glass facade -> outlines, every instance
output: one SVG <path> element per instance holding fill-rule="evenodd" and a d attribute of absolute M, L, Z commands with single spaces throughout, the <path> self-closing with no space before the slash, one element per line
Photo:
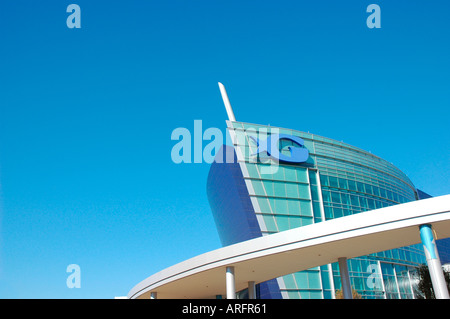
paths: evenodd
<path fill-rule="evenodd" d="M 233 225 L 224 226 L 220 220 L 228 216 L 228 223 L 240 223 L 235 215 L 239 208 L 232 213 L 220 204 L 224 202 L 223 198 L 218 202 L 219 194 L 228 197 L 230 190 L 225 191 L 219 180 L 226 178 L 224 174 L 219 176 L 217 167 L 233 165 L 240 170 L 242 183 L 247 191 L 239 193 L 247 199 L 245 218 L 250 214 L 255 218 L 257 225 L 239 232 L 251 232 L 252 236 L 263 236 L 282 231 L 370 210 L 412 201 L 418 199 L 417 191 L 406 175 L 390 163 L 368 152 L 344 143 L 308 133 L 287 129 L 237 122 L 227 122 L 235 156 L 236 164 L 213 163 L 208 180 L 208 195 L 219 232 L 224 238 L 233 231 Z M 352 287 L 363 298 L 414 299 L 415 269 L 426 260 L 421 245 L 415 245 L 377 253 L 352 259 L 348 262 Z M 326 299 L 335 298 L 335 292 L 341 288 L 338 264 L 329 264 L 278 278 L 271 283 L 270 288 L 274 295 L 287 299 Z M 285 134 L 298 137 L 304 140 L 304 146 L 309 152 L 309 159 L 303 163 L 278 162 L 273 158 L 258 152 L 258 142 L 273 134 Z M 281 154 L 290 155 L 290 147 L 300 147 L 292 141 L 281 139 L 277 146 Z M 236 236 L 228 236 L 228 242 L 221 241 L 225 246 L 242 240 Z"/>

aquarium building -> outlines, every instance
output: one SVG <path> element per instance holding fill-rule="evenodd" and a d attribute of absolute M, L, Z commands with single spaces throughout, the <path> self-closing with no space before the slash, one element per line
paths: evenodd
<path fill-rule="evenodd" d="M 227 128 L 231 143 L 222 146 L 210 168 L 206 190 L 211 209 L 223 247 L 189 259 L 152 275 L 136 285 L 128 294 L 128 298 L 192 298 L 330 299 L 339 298 L 388 299 L 420 299 L 418 270 L 421 265 L 428 264 L 437 298 L 449 299 L 441 264 L 450 263 L 450 194 L 433 198 L 417 188 L 405 174 L 391 163 L 367 151 L 330 138 L 291 129 L 236 121 L 224 87 L 219 85 L 228 115 Z"/>
<path fill-rule="evenodd" d="M 207 193 L 222 244 L 226 246 L 247 240 L 367 211 L 431 197 L 416 188 L 407 176 L 391 163 L 367 151 L 333 139 L 291 129 L 240 122 L 236 121 L 226 94 L 222 91 L 229 117 L 227 128 L 233 145 L 223 147 L 210 169 L 207 184 Z M 412 299 L 417 297 L 417 268 L 426 262 L 422 243 L 349 259 L 347 264 L 352 288 L 362 298 Z M 308 299 L 325 299 L 336 298 L 336 291 L 341 291 L 341 280 L 338 263 L 332 263 L 287 275 L 259 284 L 257 291 L 259 298 Z M 440 241 L 442 254 L 448 254 L 448 241 Z"/>

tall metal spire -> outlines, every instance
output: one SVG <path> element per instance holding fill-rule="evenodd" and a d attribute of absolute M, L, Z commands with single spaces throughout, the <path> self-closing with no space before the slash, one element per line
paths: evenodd
<path fill-rule="evenodd" d="M 223 84 L 219 82 L 218 83 L 223 101 L 225 105 L 226 111 L 228 115 L 229 120 L 233 122 L 235 122 L 236 121 L 233 110 L 230 103 L 227 93 Z"/>

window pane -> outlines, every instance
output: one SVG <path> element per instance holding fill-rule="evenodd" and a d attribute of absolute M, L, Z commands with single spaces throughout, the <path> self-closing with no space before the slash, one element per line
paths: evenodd
<path fill-rule="evenodd" d="M 331 202 L 331 196 L 330 191 L 326 190 L 322 190 L 323 201 L 326 202 Z"/>
<path fill-rule="evenodd" d="M 274 182 L 274 194 L 275 196 L 284 197 L 286 196 L 286 191 L 285 184 L 282 182 Z"/>
<path fill-rule="evenodd" d="M 329 186 L 328 177 L 324 175 L 320 175 L 320 180 L 322 188 L 324 186 Z"/>
<path fill-rule="evenodd" d="M 350 190 L 356 191 L 357 190 L 356 186 L 356 182 L 351 180 L 348 180 L 348 185 Z"/>
<path fill-rule="evenodd" d="M 333 203 L 341 203 L 341 201 L 340 196 L 338 192 L 332 191 L 331 194 L 331 198 Z"/>
<path fill-rule="evenodd" d="M 359 201 L 358 196 L 354 195 L 350 195 L 351 203 L 351 205 L 356 206 L 360 206 L 360 205 Z"/>
<path fill-rule="evenodd" d="M 365 192 L 364 185 L 363 183 L 359 182 L 357 182 L 357 190 L 360 192 Z"/>
<path fill-rule="evenodd" d="M 338 181 L 336 177 L 329 176 L 331 177 L 329 177 L 330 183 L 330 187 L 338 188 Z"/>
<path fill-rule="evenodd" d="M 287 200 L 288 206 L 288 210 L 290 215 L 300 215 L 300 202 L 297 200 L 289 199 Z"/>
<path fill-rule="evenodd" d="M 298 272 L 294 274 L 297 284 L 298 287 L 302 289 L 304 289 L 308 288 L 308 280 L 307 273 L 305 272 Z"/>
<path fill-rule="evenodd" d="M 287 166 L 283 169 L 285 169 L 285 180 L 287 181 L 291 181 L 295 182 L 296 180 L 296 172 L 295 168 L 288 166 Z"/>
<path fill-rule="evenodd" d="M 313 216 L 311 208 L 311 204 L 310 202 L 305 200 L 301 200 L 300 202 L 299 200 L 300 206 L 300 210 L 302 215 L 309 216 Z"/>
<path fill-rule="evenodd" d="M 278 226 L 279 231 L 289 230 L 289 217 L 287 216 L 277 216 L 276 218 Z"/>
<path fill-rule="evenodd" d="M 296 228 L 302 226 L 302 220 L 300 216 L 290 216 L 289 222 L 290 226 L 290 229 Z"/>
<path fill-rule="evenodd" d="M 283 278 L 285 285 L 287 289 L 297 289 L 294 276 L 292 274 L 290 275 L 283 276 Z"/>
<path fill-rule="evenodd" d="M 285 199 L 280 199 L 276 198 L 275 200 L 274 198 L 275 206 L 275 212 L 278 214 L 288 214 L 287 205 L 287 204 Z"/>
<path fill-rule="evenodd" d="M 343 212 L 341 208 L 335 208 L 333 209 L 334 213 L 334 218 L 338 218 L 343 216 Z"/>
<path fill-rule="evenodd" d="M 263 215 L 263 218 L 266 225 L 268 231 L 271 232 L 277 232 L 278 230 L 276 226 L 276 224 L 273 216 L 269 215 Z"/>
<path fill-rule="evenodd" d="M 312 171 L 309 171 L 310 183 L 314 185 L 318 185 L 317 184 L 316 172 Z"/>
<path fill-rule="evenodd" d="M 262 182 L 257 180 L 252 180 L 252 185 L 256 195 L 260 195 L 264 196 L 265 194 Z"/>
<path fill-rule="evenodd" d="M 308 274 L 309 288 L 314 289 L 320 289 L 321 287 L 320 283 L 319 272 L 311 272 Z"/>
<path fill-rule="evenodd" d="M 309 188 L 309 186 L 305 184 L 298 184 L 299 196 L 299 198 L 308 199 L 310 199 Z"/>
<path fill-rule="evenodd" d="M 297 181 L 299 182 L 308 183 L 307 173 L 306 169 L 302 168 L 298 168 L 296 171 L 297 175 Z"/>
<path fill-rule="evenodd" d="M 265 180 L 264 182 L 263 180 L 263 184 L 265 189 L 268 196 L 274 196 L 273 183 L 273 182 Z"/>
<path fill-rule="evenodd" d="M 299 196 L 297 184 L 291 183 L 286 183 L 286 193 L 287 197 L 289 197 L 298 198 Z"/>
<path fill-rule="evenodd" d="M 271 211 L 268 200 L 265 198 L 258 197 L 258 203 L 260 207 L 261 211 L 261 212 L 266 213 L 271 213 Z"/>
<path fill-rule="evenodd" d="M 350 204 L 349 199 L 349 194 L 345 193 L 341 193 L 342 204 L 346 204 L 346 205 Z"/>
<path fill-rule="evenodd" d="M 272 179 L 275 180 L 284 180 L 284 168 L 282 166 L 278 166 L 276 170 L 275 168 L 273 174 Z"/>
<path fill-rule="evenodd" d="M 348 187 L 347 180 L 343 179 L 344 178 L 339 178 L 339 187 L 344 189 L 348 189 Z"/>
<path fill-rule="evenodd" d="M 319 201 L 319 197 L 317 187 L 312 185 L 311 186 L 311 192 L 312 200 L 317 201 Z"/>

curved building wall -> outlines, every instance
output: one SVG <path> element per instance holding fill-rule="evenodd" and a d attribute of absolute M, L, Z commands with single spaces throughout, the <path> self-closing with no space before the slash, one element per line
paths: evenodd
<path fill-rule="evenodd" d="M 370 153 L 342 142 L 307 133 L 286 129 L 239 122 L 227 122 L 229 132 L 235 148 L 237 162 L 242 174 L 243 183 L 246 187 L 248 196 L 262 236 L 289 229 L 374 209 L 406 202 L 418 199 L 416 189 L 406 175 L 390 163 Z M 417 266 L 425 262 L 423 250 L 420 244 L 360 257 L 349 260 L 349 268 L 352 286 L 363 298 L 414 298 L 414 273 Z M 327 299 L 335 297 L 335 291 L 341 288 L 339 268 L 335 263 L 277 278 L 278 287 L 271 287 L 280 293 L 283 298 Z M 258 152 L 258 147 L 255 141 L 264 139 L 273 134 L 284 134 L 300 137 L 304 142 L 304 147 L 310 152 L 306 162 L 297 164 L 277 162 L 272 158 Z M 290 156 L 289 146 L 299 147 L 290 141 L 280 140 L 279 153 Z M 231 223 L 238 222 L 232 212 L 223 208 L 220 213 L 231 218 Z M 218 202 L 210 197 L 211 206 L 217 213 Z M 221 228 L 220 222 L 218 226 L 224 232 L 234 232 L 232 226 Z M 210 174 L 211 181 L 215 174 Z"/>
<path fill-rule="evenodd" d="M 231 151 L 234 156 L 234 160 L 230 163 L 220 163 L 214 162 L 210 169 L 207 182 L 207 194 L 212 212 L 222 245 L 225 246 L 262 236 L 261 233 L 243 177 L 240 166 L 237 162 L 234 153 L 234 148 L 227 146 L 223 146 L 216 157 L 221 157 L 226 154 L 225 150 Z"/>
<path fill-rule="evenodd" d="M 242 172 L 233 147 L 224 145 L 216 156 L 216 161 L 212 163 L 208 176 L 207 185 L 207 195 L 222 245 L 226 246 L 254 238 L 261 237 L 262 235 L 249 195 Z M 281 299 L 279 287 L 276 280 L 271 280 L 258 286 L 257 294 L 260 299 Z M 232 154 L 232 161 L 226 162 L 227 154 Z"/>

